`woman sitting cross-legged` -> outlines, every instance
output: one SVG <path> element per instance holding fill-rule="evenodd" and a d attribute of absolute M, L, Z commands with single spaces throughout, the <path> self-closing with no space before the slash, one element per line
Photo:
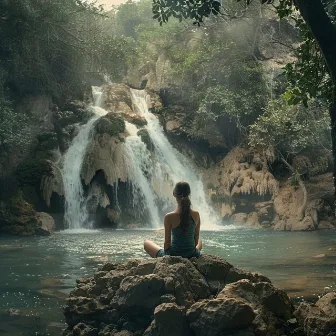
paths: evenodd
<path fill-rule="evenodd" d="M 178 256 L 186 258 L 199 257 L 202 247 L 202 243 L 199 238 L 200 228 L 200 217 L 199 213 L 191 208 L 191 202 L 189 197 L 190 193 L 190 185 L 186 182 L 178 182 L 174 188 L 173 194 L 177 202 L 177 209 L 165 215 L 164 222 L 164 230 L 165 234 L 164 245 L 164 249 L 161 249 L 160 246 L 149 240 L 145 240 L 144 245 L 145 250 L 152 258 L 161 257 L 165 255 Z"/>

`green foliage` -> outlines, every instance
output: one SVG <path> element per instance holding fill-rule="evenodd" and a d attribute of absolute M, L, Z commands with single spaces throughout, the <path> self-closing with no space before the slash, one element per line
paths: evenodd
<path fill-rule="evenodd" d="M 0 231 L 5 232 L 10 234 L 21 235 L 31 235 L 35 233 L 39 226 L 36 217 L 36 213 L 33 208 L 34 207 L 24 199 L 22 191 L 20 191 L 5 202 L 0 202 Z"/>
<path fill-rule="evenodd" d="M 157 19 L 160 24 L 168 22 L 169 18 L 173 17 L 179 20 L 180 22 L 184 19 L 190 19 L 198 23 L 203 22 L 204 17 L 209 17 L 212 13 L 212 15 L 216 15 L 220 14 L 221 3 L 217 0 L 199 1 L 171 1 L 163 2 L 159 0 L 153 0 L 152 10 L 154 15 L 153 14 L 153 19 Z"/>
<path fill-rule="evenodd" d="M 22 126 L 27 120 L 27 116 L 21 115 L 14 110 L 12 102 L 8 99 L 8 90 L 6 90 L 4 86 L 5 78 L 7 75 L 0 67 L 0 151 L 1 155 L 6 155 L 10 152 L 13 145 L 20 145 L 25 143 L 26 139 L 26 135 L 23 130 Z"/>
<path fill-rule="evenodd" d="M 43 133 L 42 133 L 37 136 L 39 143 L 47 142 L 51 140 L 57 139 L 57 134 L 54 132 L 45 132 Z"/>
<path fill-rule="evenodd" d="M 115 16 L 115 22 L 117 34 L 121 35 L 135 39 L 138 37 L 138 32 L 137 27 L 141 25 L 153 25 L 153 21 L 150 14 L 151 0 L 144 0 L 136 2 L 131 0 L 129 0 L 125 3 L 120 5 L 117 10 L 117 14 Z"/>
<path fill-rule="evenodd" d="M 116 23 L 116 30 L 127 36 L 134 38 L 138 62 L 137 70 L 141 69 L 141 74 L 156 74 L 155 85 L 166 85 L 178 88 L 183 96 L 183 105 L 186 105 L 186 111 L 190 112 L 189 118 L 192 124 L 190 136 L 197 138 L 207 137 L 206 131 L 211 123 L 217 122 L 219 118 L 226 117 L 235 123 L 244 134 L 246 126 L 253 122 L 261 112 L 268 98 L 268 94 L 261 66 L 253 56 L 253 50 L 244 40 L 254 39 L 257 27 L 253 22 L 249 25 L 249 29 L 243 29 L 239 36 L 233 34 L 225 23 L 218 23 L 215 29 L 196 29 L 192 24 L 194 18 L 187 16 L 181 25 L 179 18 L 172 16 L 164 27 L 159 26 L 148 14 L 150 10 L 150 0 L 145 0 L 137 2 L 129 2 L 119 7 L 115 15 Z M 243 7 L 235 1 L 228 1 L 226 10 L 234 12 Z M 218 134 L 218 140 L 222 135 Z"/>
<path fill-rule="evenodd" d="M 330 159 L 330 155 L 329 155 L 323 154 L 325 155 L 318 156 L 307 169 L 307 174 L 308 172 L 309 177 L 315 176 L 321 174 L 323 174 L 327 172 L 331 161 Z"/>
<path fill-rule="evenodd" d="M 215 189 L 215 185 L 214 187 L 213 183 L 209 182 L 207 185 L 207 189 Z"/>
<path fill-rule="evenodd" d="M 16 176 L 18 181 L 22 184 L 27 184 L 36 186 L 39 186 L 42 177 L 51 173 L 52 169 L 48 161 L 44 160 L 39 160 L 32 158 L 33 159 L 28 159 L 19 164 L 16 170 Z"/>
<path fill-rule="evenodd" d="M 301 180 L 301 176 L 300 174 L 296 169 L 295 172 L 294 171 L 289 179 L 290 184 L 296 191 L 299 187 L 300 182 Z"/>
<path fill-rule="evenodd" d="M 330 123 L 328 113 L 315 103 L 311 103 L 308 109 L 301 105 L 293 106 L 288 105 L 284 99 L 280 98 L 279 100 L 270 101 L 264 113 L 258 118 L 254 124 L 250 126 L 249 139 L 249 144 L 256 148 L 264 150 L 271 148 L 277 150 L 285 156 L 297 154 L 306 149 L 330 147 Z"/>
<path fill-rule="evenodd" d="M 113 115 L 115 114 L 111 113 L 106 116 L 99 119 L 96 125 L 96 132 L 99 134 L 103 134 L 105 133 L 111 136 L 117 136 L 125 130 L 125 123 L 122 117 L 118 115 Z"/>
<path fill-rule="evenodd" d="M 273 5 L 280 19 L 288 18 L 294 21 L 301 34 L 302 42 L 296 51 L 297 60 L 289 64 L 285 67 L 285 71 L 289 84 L 285 98 L 286 98 L 289 104 L 294 105 L 301 102 L 307 107 L 310 99 L 318 98 L 328 103 L 332 97 L 333 89 L 330 73 L 320 49 L 318 43 L 315 39 L 307 24 L 298 13 L 295 7 L 295 1 L 289 0 L 278 1 L 275 5 L 273 0 L 257 0 L 263 4 L 267 3 Z M 245 12 L 247 7 L 251 5 L 252 0 L 235 0 L 236 4 L 241 4 L 241 9 L 232 10 L 232 1 L 230 0 L 219 2 L 215 0 L 206 1 L 204 0 L 196 1 L 183 0 L 178 2 L 172 1 L 163 2 L 160 0 L 152 0 L 152 6 L 153 18 L 158 20 L 160 24 L 168 22 L 171 17 L 179 18 L 180 22 L 183 18 L 188 18 L 193 20 L 195 24 L 199 25 L 204 22 L 204 18 L 212 19 L 216 17 L 226 18 L 242 16 Z M 324 8 L 333 23 L 336 23 L 336 7 L 333 1 L 323 1 Z"/>
<path fill-rule="evenodd" d="M 147 146 L 147 147 L 150 146 L 151 142 L 151 141 L 148 131 L 146 129 L 142 129 L 138 131 L 137 134 L 141 139 Z"/>
<path fill-rule="evenodd" d="M 57 134 L 52 132 L 47 132 L 49 133 L 43 133 L 38 135 L 38 139 L 39 143 L 35 149 L 35 158 L 38 160 L 51 160 L 53 159 L 55 155 L 54 150 L 58 149 L 58 141 Z"/>
<path fill-rule="evenodd" d="M 113 19 L 105 13 L 101 7 L 97 7 L 91 2 L 80 0 L 44 0 L 12 0 L 0 2 L 0 38 L 1 42 L 0 55 L 0 152 L 1 156 L 6 156 L 15 148 L 20 148 L 29 143 L 29 129 L 23 125 L 28 124 L 30 116 L 18 113 L 13 106 L 23 98 L 28 95 L 50 94 L 57 104 L 63 103 L 67 99 L 81 97 L 83 90 L 95 80 L 102 79 L 104 75 L 116 82 L 122 81 L 128 69 L 128 65 L 133 63 L 134 52 L 132 42 L 129 38 L 113 35 Z M 70 123 L 77 122 L 84 122 L 90 117 L 90 113 L 78 110 L 60 115 L 59 124 L 63 127 Z M 41 144 L 40 149 L 45 150 L 46 144 Z"/>
<path fill-rule="evenodd" d="M 61 98 L 78 94 L 90 79 L 95 76 L 107 75 L 112 76 L 115 81 L 120 80 L 125 70 L 126 56 L 128 49 L 128 43 L 127 39 L 115 37 L 108 33 L 110 28 L 107 23 L 110 19 L 105 14 L 102 9 L 82 0 L 47 0 L 42 2 L 38 0 L 14 0 L 10 1 L 3 1 L 0 5 L 1 16 L 0 35 L 2 46 L 0 53 L 1 67 L 7 71 L 6 84 L 16 93 L 21 94 L 46 92 L 56 97 Z"/>
<path fill-rule="evenodd" d="M 57 116 L 57 123 L 61 128 L 65 128 L 66 126 L 71 125 L 77 123 L 85 123 L 92 117 L 93 113 L 93 112 L 88 109 L 86 110 L 80 110 L 76 112 L 68 111 L 59 112 Z"/>
<path fill-rule="evenodd" d="M 301 102 L 307 107 L 310 100 L 316 98 L 325 103 L 329 102 L 332 96 L 333 87 L 328 67 L 321 52 L 318 44 L 313 35 L 304 21 L 301 16 L 295 16 L 291 11 L 293 7 L 287 7 L 286 15 L 291 15 L 291 19 L 295 21 L 296 26 L 300 31 L 302 42 L 295 52 L 297 58 L 295 62 L 290 63 L 285 66 L 285 72 L 288 82 L 288 88 L 285 97 L 289 104 L 294 105 Z M 279 6 L 278 11 L 280 10 L 280 16 L 283 15 Z"/>

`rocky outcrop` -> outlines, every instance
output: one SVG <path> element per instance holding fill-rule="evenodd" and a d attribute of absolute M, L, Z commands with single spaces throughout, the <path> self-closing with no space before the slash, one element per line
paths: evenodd
<path fill-rule="evenodd" d="M 297 231 L 309 231 L 329 229 L 336 229 L 336 223 L 333 214 L 332 205 L 333 201 L 332 178 L 331 173 L 325 174 L 310 178 L 305 184 L 306 186 L 308 197 L 307 203 L 305 207 L 303 218 L 300 218 L 298 211 L 301 207 L 303 198 L 302 189 L 293 187 L 289 182 L 280 188 L 279 192 L 274 198 L 274 210 L 276 215 L 274 219 L 274 230 Z"/>
<path fill-rule="evenodd" d="M 47 206 L 50 207 L 51 203 L 51 199 L 54 192 L 56 194 L 59 196 L 64 196 L 64 189 L 63 180 L 60 168 L 57 164 L 51 161 L 48 161 L 49 165 L 49 170 L 48 174 L 43 174 L 40 184 L 40 188 L 42 197 Z"/>
<path fill-rule="evenodd" d="M 17 235 L 47 235 L 53 232 L 55 228 L 55 223 L 52 217 L 46 213 L 40 213 L 35 211 L 32 205 L 27 202 L 23 197 L 22 193 L 18 192 L 15 196 L 11 197 L 7 202 L 1 201 L 0 204 L 0 232 Z"/>
<path fill-rule="evenodd" d="M 38 212 L 36 215 L 38 226 L 35 233 L 41 235 L 48 235 L 54 232 L 55 228 L 55 222 L 53 218 L 48 214 L 44 212 Z"/>
<path fill-rule="evenodd" d="M 63 335 L 94 335 L 98 336 L 117 335 L 175 336 L 194 335 L 204 336 L 229 335 L 270 336 L 283 335 L 287 326 L 286 321 L 292 317 L 293 307 L 286 293 L 275 288 L 266 277 L 237 269 L 221 258 L 209 255 L 203 255 L 198 259 L 189 260 L 178 257 L 166 257 L 155 259 L 131 260 L 121 263 L 108 263 L 102 266 L 92 278 L 77 279 L 77 287 L 72 291 L 63 312 L 68 326 Z"/>
<path fill-rule="evenodd" d="M 303 327 L 305 336 L 331 336 L 335 335 L 336 331 L 336 293 L 332 292 L 327 294 L 321 298 L 314 304 L 309 303 L 305 302 L 301 303 L 298 308 L 294 313 L 299 323 Z"/>
<path fill-rule="evenodd" d="M 208 193 L 225 223 L 243 224 L 255 227 L 269 227 L 274 217 L 274 207 L 272 197 L 278 193 L 279 187 L 279 183 L 273 175 L 268 170 L 267 158 L 246 148 L 236 147 L 227 154 L 224 159 L 204 172 L 204 181 L 208 189 Z"/>
<path fill-rule="evenodd" d="M 109 113 L 104 117 L 99 119 L 95 126 L 95 134 L 91 142 L 88 147 L 83 163 L 82 174 L 82 178 L 87 186 L 98 171 L 103 171 L 106 179 L 107 184 L 113 185 L 119 179 L 124 182 L 126 178 L 126 165 L 124 151 L 124 138 L 121 136 L 125 129 L 125 125 L 123 119 L 119 116 L 113 113 Z"/>
<path fill-rule="evenodd" d="M 84 103 L 80 101 L 72 101 L 65 104 L 61 111 L 58 106 L 54 105 L 53 107 L 54 123 L 54 128 L 57 134 L 60 151 L 64 152 L 68 149 L 72 139 L 77 135 L 78 131 L 78 124 L 82 124 L 87 122 L 93 115 L 93 113 L 90 109 L 86 107 Z"/>
<path fill-rule="evenodd" d="M 124 84 L 110 83 L 102 86 L 103 92 L 103 98 L 104 104 L 102 107 L 106 110 L 110 112 L 121 114 L 133 114 L 132 107 L 132 100 L 130 92 L 130 87 Z"/>
<path fill-rule="evenodd" d="M 310 177 L 308 181 L 304 181 L 308 201 L 304 202 L 304 195 L 302 189 L 294 185 L 288 177 L 282 179 L 272 174 L 269 169 L 268 158 L 245 148 L 236 147 L 221 161 L 208 169 L 204 170 L 203 179 L 210 197 L 216 209 L 221 215 L 224 224 L 231 224 L 247 226 L 255 228 L 267 228 L 284 231 L 310 231 L 336 228 L 336 222 L 333 216 L 332 206 L 333 202 L 332 177 L 330 173 Z"/>

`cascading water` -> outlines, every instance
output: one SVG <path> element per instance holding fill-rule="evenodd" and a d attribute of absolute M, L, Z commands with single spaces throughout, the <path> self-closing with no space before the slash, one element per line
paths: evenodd
<path fill-rule="evenodd" d="M 147 208 L 150 216 L 150 227 L 158 227 L 160 222 L 157 207 L 155 201 L 155 197 L 148 180 L 145 175 L 145 172 L 149 173 L 152 169 L 150 153 L 145 145 L 137 134 L 138 129 L 134 125 L 127 122 L 125 122 L 127 132 L 130 134 L 125 141 L 125 153 L 128 157 L 127 164 L 127 174 L 129 182 L 132 184 L 133 190 L 133 204 L 136 211 L 142 212 L 138 215 L 142 215 Z"/>
<path fill-rule="evenodd" d="M 156 176 L 155 180 L 157 189 L 159 194 L 164 195 L 164 189 L 168 181 L 170 185 L 170 194 L 172 193 L 171 189 L 175 183 L 181 180 L 187 181 L 191 186 L 192 191 L 191 196 L 191 200 L 194 206 L 201 211 L 202 227 L 212 229 L 218 224 L 218 218 L 213 210 L 207 202 L 202 181 L 195 171 L 192 167 L 192 163 L 172 146 L 166 137 L 157 117 L 149 112 L 147 101 L 149 97 L 145 91 L 135 90 L 131 89 L 132 99 L 134 104 L 138 109 L 141 115 L 146 118 L 147 124 L 146 129 L 155 148 L 157 162 L 153 172 Z M 166 202 L 169 202 L 169 198 L 166 198 Z"/>
<path fill-rule="evenodd" d="M 90 135 L 96 120 L 107 113 L 101 106 L 102 100 L 102 93 L 101 89 L 97 87 L 93 87 L 93 92 L 94 104 L 91 108 L 94 113 L 93 117 L 86 124 L 82 126 L 79 132 L 73 140 L 68 150 L 65 154 L 63 163 L 62 174 L 64 187 L 65 207 L 65 213 L 64 217 L 65 221 L 65 228 L 72 230 L 77 229 L 90 228 L 90 224 L 88 218 L 88 213 L 86 207 L 83 188 L 81 178 L 81 170 L 87 147 L 90 140 Z"/>

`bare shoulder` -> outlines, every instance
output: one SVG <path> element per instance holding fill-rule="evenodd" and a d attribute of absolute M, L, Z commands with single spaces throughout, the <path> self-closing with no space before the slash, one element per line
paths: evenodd
<path fill-rule="evenodd" d="M 195 210 L 191 209 L 190 212 L 191 210 L 191 214 L 193 214 L 197 216 L 199 216 L 199 212 Z"/>
<path fill-rule="evenodd" d="M 196 221 L 198 221 L 200 217 L 200 215 L 198 211 L 191 209 L 191 213 L 190 211 L 192 218 Z"/>
<path fill-rule="evenodd" d="M 170 219 L 168 218 L 172 218 L 176 215 L 175 214 L 174 212 L 170 212 L 166 214 L 165 217 L 165 218 Z"/>
<path fill-rule="evenodd" d="M 165 221 L 170 222 L 175 219 L 177 214 L 174 212 L 170 212 L 166 214 L 165 217 Z"/>

